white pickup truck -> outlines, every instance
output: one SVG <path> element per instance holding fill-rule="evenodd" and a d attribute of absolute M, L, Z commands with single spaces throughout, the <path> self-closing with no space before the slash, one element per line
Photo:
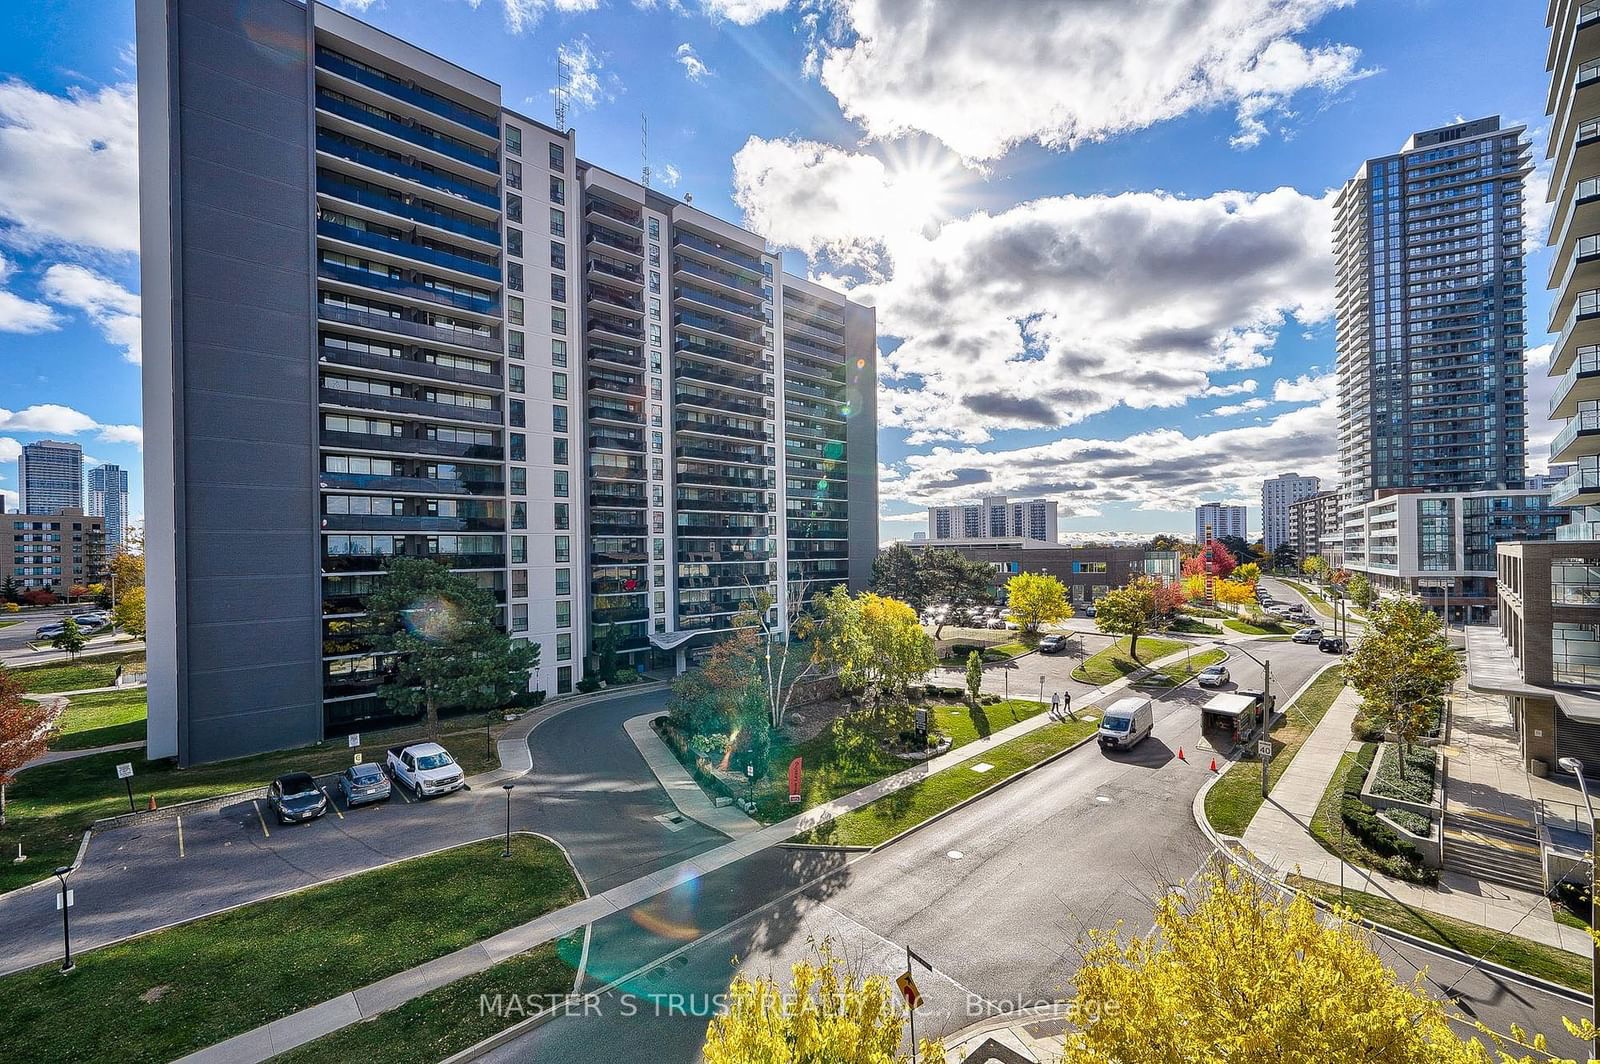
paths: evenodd
<path fill-rule="evenodd" d="M 436 743 L 426 742 L 390 748 L 387 755 L 387 767 L 391 777 L 401 782 L 420 798 L 449 793 L 465 787 L 464 772 L 444 748 Z"/>

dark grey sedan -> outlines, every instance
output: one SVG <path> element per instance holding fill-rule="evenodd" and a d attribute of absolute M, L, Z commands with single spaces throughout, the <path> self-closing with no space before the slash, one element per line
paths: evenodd
<path fill-rule="evenodd" d="M 287 824 L 312 820 L 321 817 L 327 812 L 328 802 L 327 796 L 308 772 L 287 773 L 274 780 L 269 786 L 267 796 L 268 803 L 276 814 L 280 824 Z"/>
<path fill-rule="evenodd" d="M 344 798 L 346 807 L 388 800 L 391 796 L 391 785 L 389 779 L 381 767 L 375 764 L 355 764 L 340 773 L 338 786 Z"/>

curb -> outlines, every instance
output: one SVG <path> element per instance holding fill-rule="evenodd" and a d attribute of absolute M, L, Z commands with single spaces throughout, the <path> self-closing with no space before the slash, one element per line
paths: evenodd
<path fill-rule="evenodd" d="M 1580 1005 L 1589 1005 L 1592 997 L 1571 988 L 1516 969 L 1478 958 L 1446 946 L 1426 940 L 1353 912 L 1349 921 L 1367 929 L 1409 944 L 1426 952 L 1486 971 Z M 1199 790 L 1192 804 L 1193 818 L 1212 845 L 1228 862 L 1253 877 L 1277 888 L 1306 898 L 1320 911 L 1334 913 L 1334 906 L 1277 878 L 1275 869 L 1264 871 L 1239 837 L 1222 834 L 1212 827 L 1204 812 L 1205 797 L 1227 771 L 1221 770 Z M 1325 672 L 1342 663 L 1336 660 L 1316 672 L 1290 700 L 1289 705 Z M 1231 767 L 1239 759 L 1229 759 L 1227 763 Z"/>

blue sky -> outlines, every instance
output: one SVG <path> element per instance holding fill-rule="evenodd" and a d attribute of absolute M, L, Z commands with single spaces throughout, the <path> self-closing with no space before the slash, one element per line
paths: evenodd
<path fill-rule="evenodd" d="M 365 19 L 502 83 L 507 104 L 547 122 L 558 49 L 575 57 L 573 124 L 582 156 L 630 176 L 639 170 L 641 113 L 656 183 L 791 247 L 790 268 L 833 277 L 879 307 L 885 372 L 880 439 L 885 537 L 909 535 L 924 505 L 987 493 L 1050 494 L 1070 532 L 1185 530 L 1194 500 L 1258 500 L 1260 478 L 1286 469 L 1330 473 L 1334 441 L 1326 375 L 1333 363 L 1327 197 L 1366 157 L 1396 150 L 1411 131 L 1489 113 L 1527 124 L 1543 162 L 1545 32 L 1537 5 L 1471 0 L 1174 0 L 1170 3 L 913 0 L 480 0 L 377 0 L 343 5 Z M 92 457 L 125 465 L 140 496 L 131 2 L 27 0 L 0 13 L 0 380 L 0 491 L 15 491 L 15 446 L 48 434 L 79 440 Z M 1548 296 L 1530 283 L 1530 346 L 1543 344 Z M 1534 177 L 1530 215 L 1543 238 L 1542 172 Z M 1545 277 L 1545 255 L 1534 253 L 1529 277 Z M 1529 413 L 1542 412 L 1540 368 Z"/>

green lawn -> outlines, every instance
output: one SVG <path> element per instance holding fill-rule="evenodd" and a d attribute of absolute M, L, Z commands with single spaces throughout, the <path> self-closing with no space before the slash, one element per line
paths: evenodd
<path fill-rule="evenodd" d="M 1220 635 L 1222 630 L 1214 625 L 1190 616 L 1180 616 L 1173 619 L 1169 631 L 1190 634 L 1205 634 Z"/>
<path fill-rule="evenodd" d="M 1312 606 L 1317 612 L 1330 617 L 1334 615 L 1333 607 L 1328 602 L 1321 593 L 1299 582 L 1288 580 L 1283 580 L 1284 583 L 1298 592 L 1309 601 Z"/>
<path fill-rule="evenodd" d="M 141 650 L 99 654 L 81 658 L 76 662 L 55 662 L 50 664 L 18 667 L 11 671 L 22 682 L 29 693 L 49 693 L 111 686 L 115 677 L 116 668 L 120 664 L 130 671 L 144 671 L 146 654 Z"/>
<path fill-rule="evenodd" d="M 1343 667 L 1335 667 L 1320 675 L 1305 692 L 1290 705 L 1272 731 L 1273 757 L 1269 767 L 1269 787 L 1274 786 L 1329 708 L 1343 686 Z M 1260 784 L 1260 764 L 1256 761 L 1241 761 L 1233 764 L 1207 792 L 1205 806 L 1207 819 L 1215 830 L 1226 835 L 1242 836 L 1250 821 L 1263 803 Z"/>
<path fill-rule="evenodd" d="M 1022 642 L 1008 642 L 980 649 L 980 659 L 985 665 L 1008 661 L 1029 652 L 1034 648 Z M 947 667 L 966 667 L 968 653 L 975 648 L 969 647 L 959 653 L 951 654 L 939 659 L 940 664 Z"/>
<path fill-rule="evenodd" d="M 1422 910 L 1409 907 L 1390 899 L 1346 888 L 1343 894 L 1344 904 L 1361 916 L 1404 932 L 1463 952 L 1477 958 L 1486 956 L 1492 962 L 1586 992 L 1590 989 L 1590 962 L 1588 958 L 1556 948 Z M 1290 878 L 1290 884 L 1327 902 L 1339 903 L 1341 890 L 1336 886 L 1296 876 Z"/>
<path fill-rule="evenodd" d="M 798 744 L 777 743 L 770 753 L 767 774 L 755 784 L 756 819 L 772 824 L 914 766 L 883 750 L 879 740 L 914 727 L 910 711 L 885 710 L 875 716 L 859 713 L 839 719 L 811 740 Z M 953 749 L 1038 714 L 1045 707 L 1035 700 L 1013 699 L 976 709 L 947 705 L 930 707 L 935 725 L 930 729 L 950 736 Z M 802 802 L 792 805 L 788 799 L 787 768 L 795 756 L 803 758 Z"/>
<path fill-rule="evenodd" d="M 521 836 L 514 841 L 512 861 L 500 859 L 501 842 L 478 843 L 371 872 L 80 955 L 76 972 L 64 979 L 53 964 L 0 978 L 0 999 L 6 1002 L 6 1056 L 19 1060 L 117 1064 L 132 1060 L 169 1060 L 448 953 L 581 899 L 582 892 L 560 849 L 543 840 Z M 64 1021 L 102 1009 L 115 1021 L 100 1023 Z M 411 1060 L 436 1058 L 413 1053 Z"/>
<path fill-rule="evenodd" d="M 799 834 L 792 841 L 816 844 L 874 846 L 1067 748 L 1095 733 L 1099 721 L 1080 720 L 1048 725 L 987 750 L 978 757 L 955 765 L 813 830 Z M 973 766 L 981 762 L 994 767 L 983 773 L 973 771 Z"/>
<path fill-rule="evenodd" d="M 1275 635 L 1287 635 L 1293 632 L 1297 626 L 1287 625 L 1276 622 L 1270 622 L 1260 625 L 1253 624 L 1247 621 L 1238 619 L 1230 619 L 1223 622 L 1229 629 L 1244 634 L 1256 636 Z"/>
<path fill-rule="evenodd" d="M 325 1064 L 330 1061 L 359 1061 L 368 1064 L 408 1064 L 445 1059 L 526 1018 L 550 1000 L 568 994 L 573 988 L 576 960 L 581 950 L 583 933 L 578 932 L 431 991 L 369 1021 L 354 1024 L 273 1059 L 273 1064 Z M 499 1016 L 479 1005 L 482 998 L 493 1001 L 498 995 L 506 1011 Z M 515 997 L 524 1011 L 514 1011 L 509 1002 Z"/>
<path fill-rule="evenodd" d="M 16 625 L 21 622 L 17 620 L 0 620 L 0 628 L 4 628 Z"/>
<path fill-rule="evenodd" d="M 142 687 L 127 690 L 71 696 L 60 720 L 60 735 L 51 745 L 51 750 L 79 750 L 128 742 L 144 740 L 146 733 L 147 693 Z"/>
<path fill-rule="evenodd" d="M 1227 651 L 1219 648 L 1212 648 L 1191 653 L 1186 660 L 1175 663 L 1153 672 L 1136 682 L 1141 686 L 1171 687 L 1186 682 L 1203 669 L 1226 660 L 1228 656 Z"/>
<path fill-rule="evenodd" d="M 1071 673 L 1073 679 L 1098 686 L 1110 683 L 1144 667 L 1150 662 L 1184 649 L 1184 642 L 1143 635 L 1139 640 L 1137 660 L 1130 654 L 1129 639 L 1123 638 L 1088 658 Z"/>
<path fill-rule="evenodd" d="M 334 772 L 351 762 L 352 751 L 341 737 L 318 745 L 180 769 L 168 761 L 148 761 L 135 750 L 94 754 L 25 771 L 8 788 L 8 824 L 0 830 L 0 853 L 15 854 L 20 837 L 29 860 L 23 865 L 0 860 L 0 894 L 49 876 L 49 869 L 71 863 L 85 831 L 95 819 L 128 812 L 126 790 L 114 773 L 117 763 L 132 762 L 136 805 L 142 809 L 152 793 L 163 806 L 265 785 L 282 772 L 301 769 L 315 773 Z M 482 726 L 472 728 L 467 719 L 446 722 L 440 738 L 470 775 L 499 764 L 486 754 Z M 423 737 L 426 730 L 416 725 L 366 734 L 361 749 L 367 761 L 382 760 L 387 746 Z"/>

